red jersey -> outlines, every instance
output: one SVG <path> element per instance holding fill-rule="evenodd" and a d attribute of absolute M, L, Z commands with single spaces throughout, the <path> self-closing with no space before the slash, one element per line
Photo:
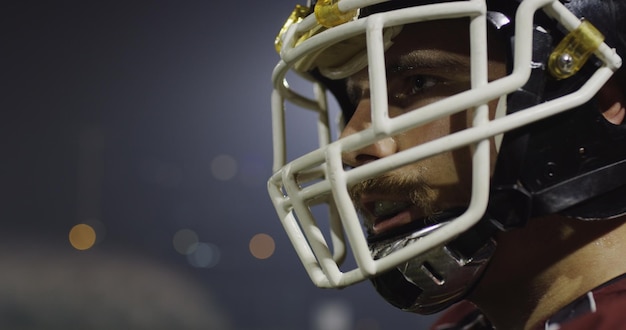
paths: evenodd
<path fill-rule="evenodd" d="M 613 330 L 626 329 L 626 273 L 586 293 L 554 314 L 535 330 Z M 463 301 L 448 309 L 436 323 L 432 326 L 430 330 L 493 330 L 494 328 L 484 315 L 471 303 Z"/>

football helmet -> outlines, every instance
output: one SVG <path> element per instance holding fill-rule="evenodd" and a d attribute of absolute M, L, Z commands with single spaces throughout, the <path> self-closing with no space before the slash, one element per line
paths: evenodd
<path fill-rule="evenodd" d="M 274 173 L 268 181 L 269 195 L 290 240 L 312 281 L 319 287 L 341 288 L 370 278 L 380 295 L 401 309 L 424 314 L 435 313 L 466 296 L 484 270 L 496 246 L 492 236 L 497 231 L 522 226 L 528 218 L 545 214 L 560 213 L 583 219 L 606 219 L 626 213 L 626 150 L 625 146 L 626 126 L 608 123 L 597 109 L 594 96 L 621 66 L 620 54 L 624 55 L 624 32 L 616 31 L 625 8 L 612 10 L 595 4 L 601 1 L 505 0 L 427 1 L 421 0 L 323 0 L 296 7 L 275 40 L 280 59 L 273 72 L 272 110 L 274 154 Z M 385 54 L 405 28 L 411 24 L 451 19 L 467 21 L 470 66 L 467 89 L 394 117 L 389 114 L 390 99 Z M 467 203 L 414 218 L 410 223 L 379 233 L 364 225 L 360 208 L 353 200 L 351 189 L 362 182 L 460 148 L 471 150 L 471 195 Z M 463 112 L 474 119 L 466 127 L 399 152 L 348 167 L 343 156 L 439 119 Z M 355 113 L 355 102 L 346 90 L 346 79 L 362 71 L 368 75 L 369 127 L 340 138 L 338 133 Z M 507 74 L 494 80 L 488 77 L 488 53 L 496 38 L 506 54 Z M 316 116 L 317 136 L 303 136 L 301 129 L 291 130 L 288 118 L 299 107 Z M 387 217 L 408 205 L 386 201 L 374 201 L 371 208 Z M 314 149 L 287 159 L 292 144 L 311 137 L 315 141 Z M 343 118 L 332 118 L 333 107 L 327 96 L 333 95 Z M 311 93 L 297 88 L 309 82 Z M 491 112 L 489 103 L 497 103 L 495 114 Z"/>

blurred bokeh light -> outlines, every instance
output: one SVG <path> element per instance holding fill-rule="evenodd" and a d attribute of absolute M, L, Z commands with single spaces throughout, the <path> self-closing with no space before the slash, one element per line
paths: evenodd
<path fill-rule="evenodd" d="M 96 240 L 96 233 L 94 229 L 90 226 L 86 224 L 78 224 L 71 228 L 69 235 L 69 239 L 70 243 L 75 249 L 80 250 L 86 250 L 90 248 L 95 244 Z"/>
<path fill-rule="evenodd" d="M 181 229 L 174 234 L 173 241 L 173 245 L 175 250 L 179 253 L 183 255 L 187 255 L 194 252 L 197 249 L 199 241 L 198 235 L 195 231 L 188 229 Z"/>
<path fill-rule="evenodd" d="M 266 259 L 270 257 L 274 254 L 275 247 L 275 243 L 273 238 L 269 235 L 264 233 L 259 233 L 254 236 L 250 241 L 249 247 L 251 253 L 255 258 L 262 259 Z"/>
<path fill-rule="evenodd" d="M 216 179 L 224 181 L 232 179 L 237 173 L 237 161 L 232 157 L 228 155 L 219 155 L 215 157 L 211 163 L 211 170 L 213 175 Z"/>
<path fill-rule="evenodd" d="M 278 59 L 273 40 L 295 5 L 305 1 L 170 1 L 158 2 L 112 1 L 68 1 L 16 1 L 3 5 L 3 31 L 1 60 L 3 96 L 0 100 L 0 150 L 3 156 L 0 166 L 0 253 L 3 264 L 0 280 L 0 329 L 294 330 L 364 330 L 424 328 L 429 320 L 398 311 L 378 297 L 369 282 L 339 291 L 318 289 L 312 284 L 289 241 L 267 195 L 266 181 L 271 174 L 271 73 Z M 289 128 L 304 138 L 313 129 Z M 290 112 L 289 122 L 311 120 Z M 295 151 L 305 142 L 293 141 Z"/>

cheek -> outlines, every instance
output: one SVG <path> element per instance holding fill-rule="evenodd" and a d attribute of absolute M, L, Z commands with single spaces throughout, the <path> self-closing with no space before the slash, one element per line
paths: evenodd
<path fill-rule="evenodd" d="M 466 153 L 460 151 L 450 152 L 438 155 L 430 159 L 432 172 L 432 177 L 433 184 L 444 186 L 456 186 L 466 181 L 465 178 L 470 169 L 469 166 L 470 164 L 459 158 L 464 158 Z"/>
<path fill-rule="evenodd" d="M 416 128 L 414 128 L 406 132 L 400 134 L 394 137 L 400 150 L 404 150 L 432 141 L 436 139 L 450 134 L 450 122 L 447 120 L 438 120 Z"/>
<path fill-rule="evenodd" d="M 461 130 L 466 127 L 465 122 L 466 115 L 462 113 L 449 118 L 446 118 L 432 122 L 426 125 L 416 128 L 410 130 L 394 137 L 399 150 L 406 150 L 411 148 L 437 139 L 448 135 L 456 131 Z M 459 150 L 455 150 L 430 157 L 420 162 L 420 166 L 424 168 L 428 167 L 428 173 L 438 177 L 445 178 L 446 183 L 451 183 L 458 180 L 458 176 L 456 173 L 459 167 L 465 167 L 472 164 L 465 164 L 471 159 L 467 151 L 464 148 Z"/>

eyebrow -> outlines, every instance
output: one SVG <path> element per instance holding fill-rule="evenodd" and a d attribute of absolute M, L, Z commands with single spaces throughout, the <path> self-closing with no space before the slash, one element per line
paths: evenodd
<path fill-rule="evenodd" d="M 436 50 L 427 49 L 425 50 L 415 50 L 404 54 L 390 61 L 386 67 L 387 74 L 400 74 L 407 71 L 418 70 L 422 70 L 435 73 L 439 71 L 450 72 L 468 72 L 470 68 L 470 62 L 469 57 L 455 53 Z"/>

